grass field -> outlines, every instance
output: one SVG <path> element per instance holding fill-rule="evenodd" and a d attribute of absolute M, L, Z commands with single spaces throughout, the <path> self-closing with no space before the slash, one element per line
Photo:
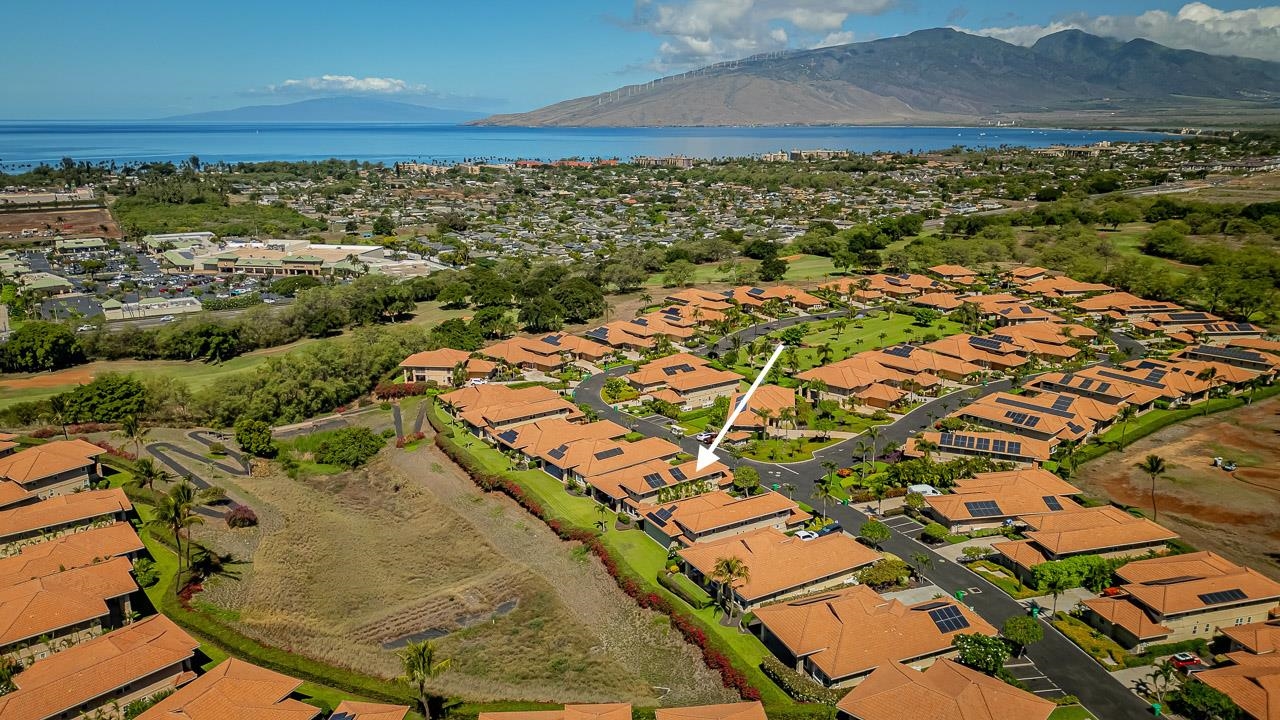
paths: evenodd
<path fill-rule="evenodd" d="M 797 348 L 796 357 L 798 361 L 794 368 L 786 364 L 788 355 L 784 354 L 780 360 L 788 370 L 797 372 L 844 359 L 863 351 L 887 347 L 911 340 L 918 340 L 931 333 L 941 337 L 961 332 L 963 328 L 957 323 L 944 319 L 925 327 L 917 326 L 912 316 L 898 314 L 893 316 L 883 313 L 868 318 L 849 320 L 841 333 L 836 331 L 835 320 L 822 321 L 804 326 L 808 331 L 803 338 L 803 344 Z M 742 363 L 731 368 L 753 379 L 758 369 Z M 820 346 L 829 344 L 832 352 L 830 362 L 822 363 Z M 779 332 L 768 336 L 775 341 L 780 341 L 783 335 Z M 758 355 L 757 360 L 762 364 L 766 358 Z"/>
<path fill-rule="evenodd" d="M 788 260 L 788 269 L 783 279 L 784 282 L 806 283 L 823 280 L 837 273 L 831 258 L 811 255 L 803 255 L 798 258 Z M 718 268 L 718 262 L 696 266 L 692 282 L 696 285 L 712 283 L 733 283 L 733 273 L 722 273 Z M 645 283 L 646 288 L 662 288 L 664 272 L 659 272 L 651 275 Z M 759 266 L 759 261 L 744 258 L 737 261 L 753 267 Z"/>

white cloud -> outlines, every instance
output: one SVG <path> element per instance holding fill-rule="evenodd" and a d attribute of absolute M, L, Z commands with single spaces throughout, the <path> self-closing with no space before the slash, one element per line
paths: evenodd
<path fill-rule="evenodd" d="M 1202 2 L 1190 2 L 1174 13 L 1154 9 L 1138 15 L 1101 15 L 1071 14 L 1044 25 L 1029 25 L 1009 27 L 992 27 L 964 31 L 990 36 L 1016 44 L 1029 45 L 1041 37 L 1067 29 L 1078 29 L 1098 35 L 1127 41 L 1136 38 L 1144 38 L 1170 47 L 1196 50 L 1217 55 L 1234 55 L 1280 61 L 1280 6 L 1269 6 L 1237 10 L 1220 10 Z"/>
<path fill-rule="evenodd" d="M 339 92 L 353 94 L 396 95 L 427 94 L 429 89 L 424 85 L 412 84 L 402 79 L 379 77 L 357 77 L 349 75 L 327 75 L 298 79 L 288 79 L 276 85 L 270 85 L 265 90 L 270 93 L 287 94 L 306 94 Z"/>
<path fill-rule="evenodd" d="M 661 71 L 686 68 L 763 52 L 783 50 L 792 47 L 816 47 L 851 41 L 852 33 L 843 27 L 850 16 L 877 14 L 895 5 L 898 0 L 636 0 L 631 26 L 663 38 L 651 67 Z"/>

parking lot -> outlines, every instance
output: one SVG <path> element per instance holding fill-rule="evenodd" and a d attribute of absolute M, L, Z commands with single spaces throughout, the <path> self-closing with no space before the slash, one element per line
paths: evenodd
<path fill-rule="evenodd" d="M 1040 697 L 1051 700 L 1062 697 L 1066 694 L 1037 667 L 1035 663 L 1025 656 L 1020 658 L 1014 657 L 1005 662 L 1005 669 L 1020 681 L 1027 685 L 1028 689 Z"/>

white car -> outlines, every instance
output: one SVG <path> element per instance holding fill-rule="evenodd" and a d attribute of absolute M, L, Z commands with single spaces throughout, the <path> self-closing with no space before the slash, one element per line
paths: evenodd
<path fill-rule="evenodd" d="M 699 442 L 709 445 L 713 441 L 715 437 L 715 433 L 707 432 L 702 432 L 695 435 L 695 439 Z"/>
<path fill-rule="evenodd" d="M 92 332 L 97 328 L 93 325 L 89 325 L 85 324 L 87 325 L 82 325 L 77 328 L 77 332 Z"/>
<path fill-rule="evenodd" d="M 467 384 L 470 386 L 477 386 L 489 384 L 487 380 L 482 378 L 474 378 L 469 380 Z"/>
<path fill-rule="evenodd" d="M 275 304 L 275 300 L 271 298 L 264 298 L 262 303 L 269 304 Z"/>
<path fill-rule="evenodd" d="M 803 541 L 808 541 L 813 540 L 819 537 L 817 533 L 807 530 L 799 530 L 793 536 Z"/>
<path fill-rule="evenodd" d="M 166 315 L 162 317 L 161 316 L 160 321 L 163 322 L 173 322 L 176 318 L 171 315 Z"/>

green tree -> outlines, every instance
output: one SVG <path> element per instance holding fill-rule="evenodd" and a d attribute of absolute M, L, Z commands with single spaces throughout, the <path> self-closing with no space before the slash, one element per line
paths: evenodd
<path fill-rule="evenodd" d="M 146 457 L 137 459 L 132 476 L 132 481 L 135 486 L 145 488 L 150 491 L 154 491 L 154 485 L 156 481 L 162 480 L 166 477 L 166 473 L 158 466 L 152 458 Z"/>
<path fill-rule="evenodd" d="M 1163 704 L 1167 693 L 1178 673 L 1177 668 L 1167 658 L 1160 661 L 1153 666 L 1152 670 L 1147 676 L 1158 703 Z"/>
<path fill-rule="evenodd" d="M 235 423 L 234 430 L 235 441 L 242 451 L 254 456 L 266 458 L 274 457 L 278 451 L 273 439 L 271 425 L 263 421 L 247 418 L 243 418 Z"/>
<path fill-rule="evenodd" d="M 1017 653 L 1020 657 L 1027 647 L 1043 639 L 1044 635 L 1043 628 L 1038 619 L 1027 615 L 1017 615 L 1007 618 L 1001 629 L 1001 635 L 1017 649 Z"/>
<path fill-rule="evenodd" d="M 691 262 L 682 259 L 672 262 L 667 268 L 663 276 L 663 285 L 666 287 L 682 287 L 693 284 L 696 268 Z"/>
<path fill-rule="evenodd" d="M 952 644 L 958 651 L 958 660 L 963 664 L 974 669 L 993 676 L 1002 669 L 1009 656 L 1009 647 L 998 638 L 980 634 L 971 634 L 960 634 L 953 637 Z"/>
<path fill-rule="evenodd" d="M 9 339 L 0 348 L 0 368 L 5 372 L 35 372 L 57 370 L 84 362 L 85 356 L 78 339 L 69 327 L 61 324 L 37 321 L 26 323 L 10 333 Z"/>
<path fill-rule="evenodd" d="M 551 289 L 550 295 L 563 309 L 564 321 L 571 323 L 585 323 L 603 315 L 608 307 L 603 291 L 598 285 L 583 277 L 575 277 L 562 282 Z"/>
<path fill-rule="evenodd" d="M 787 262 L 775 256 L 764 259 L 760 264 L 758 270 L 761 281 L 770 282 L 780 280 L 785 276 L 789 266 Z"/>
<path fill-rule="evenodd" d="M 1190 720 L 1241 720 L 1246 716 L 1230 697 L 1205 683 L 1193 679 L 1186 682 L 1170 698 L 1171 709 Z"/>
<path fill-rule="evenodd" d="M 734 478 L 733 482 L 734 488 L 745 496 L 748 496 L 754 493 L 761 483 L 761 479 L 757 470 L 753 467 L 749 465 L 741 465 L 734 470 Z"/>
<path fill-rule="evenodd" d="M 826 513 L 827 501 L 836 499 L 836 496 L 828 483 L 824 482 L 817 482 L 811 497 L 822 502 L 822 517 L 825 524 L 827 518 Z"/>
<path fill-rule="evenodd" d="M 315 452 L 315 459 L 320 463 L 353 469 L 364 464 L 377 455 L 385 444 L 384 439 L 365 426 L 353 426 L 336 430 L 319 444 Z"/>
<path fill-rule="evenodd" d="M 399 654 L 403 674 L 400 679 L 414 689 L 421 713 L 426 720 L 431 720 L 436 714 L 441 698 L 428 692 L 428 686 L 432 681 L 449 670 L 451 663 L 450 658 L 438 657 L 437 648 L 431 640 L 426 640 L 419 642 L 410 642 Z"/>
<path fill-rule="evenodd" d="M 1143 461 L 1134 466 L 1149 477 L 1151 482 L 1150 492 L 1153 511 L 1153 520 L 1158 520 L 1158 515 L 1156 482 L 1158 478 L 1165 474 L 1166 470 L 1166 464 L 1163 458 L 1154 454 L 1150 454 L 1145 457 Z"/>
<path fill-rule="evenodd" d="M 904 561 L 894 558 L 882 558 L 859 572 L 858 577 L 860 582 L 873 588 L 880 589 L 900 585 L 909 574 L 910 569 Z"/>
<path fill-rule="evenodd" d="M 13 682 L 13 678 L 21 672 L 23 668 L 20 661 L 11 656 L 0 657 L 0 696 L 13 692 L 18 688 Z"/>
<path fill-rule="evenodd" d="M 888 526 L 877 520 L 872 519 L 865 522 L 860 526 L 858 533 L 859 537 L 878 550 L 885 541 L 889 540 L 891 536 L 891 532 Z"/>
<path fill-rule="evenodd" d="M 142 444 L 149 432 L 149 429 L 142 425 L 139 421 L 136 415 L 131 414 L 123 418 L 120 423 L 120 427 L 118 433 L 128 440 L 133 443 L 135 450 L 135 455 L 140 457 Z"/>
<path fill-rule="evenodd" d="M 617 402 L 630 386 L 625 379 L 617 377 L 611 377 L 606 380 L 602 389 L 602 395 L 607 402 Z"/>
<path fill-rule="evenodd" d="M 395 234 L 395 224 L 387 215 L 381 215 L 372 222 L 372 231 L 375 235 L 382 236 L 390 236 Z"/>
<path fill-rule="evenodd" d="M 731 608 L 730 602 L 734 589 L 750 581 L 750 571 L 747 565 L 739 558 L 735 556 L 716 558 L 711 574 L 711 578 L 717 581 L 717 595 L 723 607 Z"/>
<path fill-rule="evenodd" d="M 528 332 L 546 332 L 558 330 L 562 327 L 566 310 L 553 298 L 548 294 L 527 299 L 522 303 L 519 313 L 519 320 Z"/>

